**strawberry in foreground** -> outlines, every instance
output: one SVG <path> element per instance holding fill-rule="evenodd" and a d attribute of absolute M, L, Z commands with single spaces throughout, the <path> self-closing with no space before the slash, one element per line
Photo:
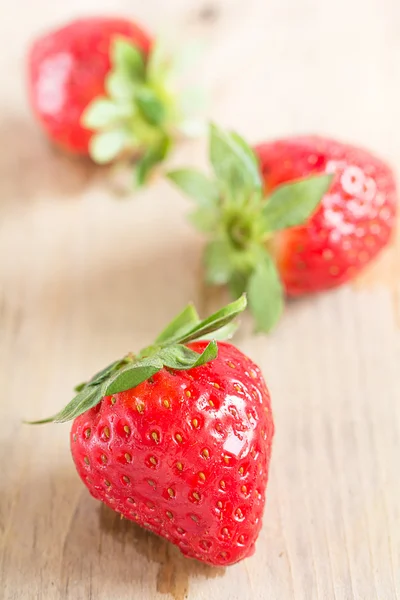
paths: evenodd
<path fill-rule="evenodd" d="M 232 321 L 247 305 L 244 296 L 202 322 L 191 304 L 163 331 L 154 344 L 135 357 L 130 355 L 104 369 L 89 382 L 79 387 L 79 393 L 66 408 L 53 418 L 40 422 L 74 420 L 71 431 L 71 451 L 79 474 L 92 495 L 126 517 L 177 545 L 184 554 L 213 565 L 230 565 L 251 555 L 261 527 L 274 426 L 271 413 L 269 393 L 259 369 L 250 359 L 229 343 L 215 341 L 232 333 Z M 213 341 L 204 341 L 209 336 Z"/>
<path fill-rule="evenodd" d="M 209 179 L 197 171 L 184 169 L 169 173 L 169 178 L 197 202 L 197 209 L 192 216 L 194 225 L 210 237 L 205 253 L 205 268 L 208 282 L 216 285 L 228 284 L 235 298 L 247 289 L 250 306 L 259 331 L 268 332 L 278 320 L 283 309 L 283 295 L 295 296 L 319 291 L 345 283 L 371 261 L 388 242 L 395 221 L 396 205 L 396 187 L 391 170 L 381 161 L 366 151 L 330 140 L 314 137 L 289 139 L 258 146 L 254 152 L 238 134 L 210 126 L 210 158 L 215 178 Z"/>
<path fill-rule="evenodd" d="M 29 95 L 32 108 L 51 141 L 72 153 L 90 156 L 96 163 L 103 164 L 119 158 L 129 158 L 135 161 L 136 184 L 143 184 L 153 167 L 167 157 L 184 119 L 173 84 L 171 64 L 157 45 L 141 27 L 123 18 L 92 17 L 76 20 L 37 39 L 30 50 L 28 61 Z"/>

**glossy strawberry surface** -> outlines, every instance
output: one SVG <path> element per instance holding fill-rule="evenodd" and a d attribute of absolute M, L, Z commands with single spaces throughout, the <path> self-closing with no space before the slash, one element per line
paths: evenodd
<path fill-rule="evenodd" d="M 269 394 L 259 368 L 234 346 L 220 341 L 218 357 L 205 365 L 186 371 L 161 370 L 150 379 L 133 389 L 103 398 L 100 404 L 75 419 L 71 432 L 71 449 L 78 473 L 93 496 L 131 520 L 176 544 L 184 554 L 214 565 L 229 565 L 251 555 L 261 527 L 274 426 L 271 411 Z M 188 346 L 197 352 L 203 352 L 207 342 L 194 342 Z"/>
<path fill-rule="evenodd" d="M 121 18 L 96 17 L 76 20 L 37 39 L 31 47 L 28 58 L 28 77 L 30 101 L 34 112 L 44 129 L 50 140 L 72 153 L 87 154 L 89 142 L 92 132 L 81 126 L 81 117 L 84 110 L 92 100 L 104 93 L 104 80 L 110 69 L 110 44 L 116 36 L 122 36 L 130 41 L 147 56 L 151 46 L 151 39 L 140 27 L 128 20 Z"/>
<path fill-rule="evenodd" d="M 272 246 L 287 294 L 295 296 L 337 286 L 349 280 L 362 270 L 380 251 L 389 242 L 395 222 L 397 197 L 396 186 L 392 171 L 384 162 L 365 150 L 328 139 L 313 136 L 284 139 L 259 145 L 256 149 L 267 191 L 271 191 L 278 185 L 320 173 L 334 173 L 335 177 L 329 192 L 323 197 L 320 207 L 305 224 L 275 234 Z"/>

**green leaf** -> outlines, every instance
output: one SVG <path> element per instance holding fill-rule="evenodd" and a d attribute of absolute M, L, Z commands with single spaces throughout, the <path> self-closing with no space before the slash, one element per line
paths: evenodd
<path fill-rule="evenodd" d="M 241 313 L 246 308 L 247 302 L 246 297 L 244 294 L 241 298 L 229 304 L 195 326 L 188 332 L 174 341 L 181 343 L 188 343 L 197 339 L 201 339 L 202 337 L 220 329 L 229 323 Z"/>
<path fill-rule="evenodd" d="M 73 419 L 82 414 L 99 403 L 103 395 L 100 391 L 98 387 L 87 387 L 79 394 L 61 411 L 55 416 L 55 422 L 65 422 Z"/>
<path fill-rule="evenodd" d="M 235 271 L 232 275 L 229 281 L 229 287 L 231 294 L 233 298 L 237 298 L 241 296 L 246 291 L 248 282 L 248 275 L 241 272 Z"/>
<path fill-rule="evenodd" d="M 23 420 L 22 423 L 29 425 L 39 425 L 51 423 L 56 422 L 55 419 L 56 419 L 56 415 L 54 415 L 54 416 L 38 420 L 32 420 L 34 421 L 27 420 Z"/>
<path fill-rule="evenodd" d="M 206 233 L 210 233 L 215 231 L 218 227 L 220 219 L 219 213 L 216 209 L 207 207 L 201 207 L 189 214 L 189 221 L 200 231 Z"/>
<path fill-rule="evenodd" d="M 217 344 L 213 339 L 207 346 L 204 351 L 200 354 L 180 344 L 170 346 L 160 351 L 157 355 L 166 367 L 179 370 L 185 370 L 195 368 L 213 360 L 218 356 L 218 348 Z"/>
<path fill-rule="evenodd" d="M 132 114 L 134 111 L 134 105 L 133 103 L 137 86 L 133 80 L 125 73 L 118 71 L 111 71 L 107 76 L 105 80 L 105 88 L 108 94 L 111 98 L 120 102 L 128 102 L 130 103 Z"/>
<path fill-rule="evenodd" d="M 78 384 L 73 388 L 76 393 L 80 392 L 86 387 L 87 383 L 88 382 L 83 382 L 79 384 Z"/>
<path fill-rule="evenodd" d="M 206 347 L 202 353 L 198 357 L 196 361 L 191 368 L 196 368 L 203 365 L 216 359 L 218 355 L 218 346 L 216 340 L 212 340 Z"/>
<path fill-rule="evenodd" d="M 284 302 L 282 285 L 275 265 L 270 255 L 266 251 L 249 279 L 247 290 L 248 294 L 250 310 L 254 317 L 256 325 L 256 331 L 261 332 L 268 333 L 277 322 L 282 314 Z"/>
<path fill-rule="evenodd" d="M 242 150 L 243 154 L 246 156 L 249 167 L 253 174 L 254 181 L 257 185 L 262 186 L 262 182 L 260 174 L 260 167 L 259 162 L 257 156 L 253 150 L 244 139 L 240 135 L 235 132 L 231 132 L 230 134 L 232 138 L 235 142 Z"/>
<path fill-rule="evenodd" d="M 193 169 L 178 169 L 167 173 L 167 178 L 176 185 L 187 195 L 196 201 L 201 206 L 206 206 L 208 207 L 217 205 L 219 193 L 216 185 L 200 172 Z"/>
<path fill-rule="evenodd" d="M 112 373 L 119 369 L 120 367 L 129 362 L 132 362 L 132 359 L 125 358 L 113 362 L 109 365 L 94 375 L 91 379 L 87 384 L 80 384 L 85 385 L 91 386 L 96 385 L 101 383 Z"/>
<path fill-rule="evenodd" d="M 103 384 L 88 385 L 69 402 L 64 409 L 52 417 L 38 421 L 31 421 L 30 424 L 42 424 L 50 422 L 55 422 L 62 423 L 74 419 L 99 403 L 104 396 L 111 395 L 115 393 L 121 392 L 136 386 L 148 379 L 157 372 L 162 369 L 163 365 L 161 361 L 156 356 L 136 363 L 132 363 L 108 377 L 104 380 Z"/>
<path fill-rule="evenodd" d="M 156 344 L 164 344 L 190 330 L 192 327 L 201 321 L 194 305 L 191 303 L 186 306 L 184 310 L 175 317 L 160 334 L 155 341 Z"/>
<path fill-rule="evenodd" d="M 151 83 L 157 84 L 161 82 L 164 82 L 171 68 L 171 60 L 167 53 L 166 44 L 158 37 L 153 44 L 151 51 L 148 57 L 146 73 L 147 75 L 147 80 Z"/>
<path fill-rule="evenodd" d="M 201 336 L 201 340 L 205 341 L 208 340 L 213 341 L 211 340 L 218 341 L 225 341 L 231 339 L 238 328 L 238 324 L 231 322 L 217 330 L 213 332 Z"/>
<path fill-rule="evenodd" d="M 110 395 L 128 390 L 137 386 L 141 383 L 149 378 L 162 369 L 163 365 L 162 361 L 156 356 L 144 359 L 135 363 L 130 364 L 119 371 L 108 380 L 102 387 L 103 396 Z"/>
<path fill-rule="evenodd" d="M 73 419 L 101 402 L 104 397 L 134 388 L 157 373 L 165 366 L 169 368 L 182 370 L 195 368 L 215 359 L 218 353 L 218 347 L 215 340 L 229 337 L 233 332 L 232 320 L 246 307 L 246 298 L 244 296 L 237 301 L 225 307 L 203 321 L 199 322 L 198 314 L 192 305 L 187 306 L 164 330 L 157 339 L 156 344 L 147 347 L 135 356 L 130 354 L 123 358 L 112 363 L 100 371 L 86 384 L 78 385 L 80 392 L 58 413 L 52 417 L 38 421 L 31 421 L 30 424 L 41 424 L 51 422 L 63 422 Z M 213 333 L 213 339 L 206 347 L 202 353 L 197 353 L 182 344 L 208 336 Z"/>
<path fill-rule="evenodd" d="M 318 175 L 292 183 L 282 185 L 272 192 L 267 201 L 263 210 L 263 215 L 267 232 L 277 231 L 302 224 L 313 214 L 324 195 L 329 190 L 332 181 L 333 175 Z"/>
<path fill-rule="evenodd" d="M 84 412 L 85 412 L 97 404 L 101 399 L 101 395 L 99 395 L 99 387 L 86 387 L 81 391 L 66 405 L 67 406 L 54 416 L 49 419 L 34 422 L 34 424 L 39 424 L 52 421 L 61 423 L 75 418 Z"/>
<path fill-rule="evenodd" d="M 217 285 L 222 285 L 228 283 L 234 270 L 233 255 L 234 250 L 228 239 L 210 241 L 205 249 L 204 260 L 206 271 L 207 282 Z"/>
<path fill-rule="evenodd" d="M 219 128 L 215 125 L 210 125 L 210 160 L 217 178 L 231 192 L 232 198 L 243 192 L 253 193 L 261 190 L 262 184 L 257 161 L 252 150 L 242 138 L 238 134 L 225 131 Z"/>
<path fill-rule="evenodd" d="M 166 137 L 156 146 L 148 149 L 140 159 L 136 162 L 134 172 L 135 182 L 138 187 L 142 186 L 147 181 L 150 174 L 155 166 L 163 161 L 169 152 L 171 145 L 171 140 Z"/>
<path fill-rule="evenodd" d="M 128 133 L 121 129 L 117 129 L 94 134 L 91 138 L 89 145 L 89 152 L 92 159 L 99 164 L 105 164 L 110 162 L 118 156 L 126 146 L 129 139 Z"/>
<path fill-rule="evenodd" d="M 130 112 L 127 108 L 117 104 L 110 100 L 105 98 L 97 98 L 90 103 L 83 113 L 81 119 L 81 124 L 85 127 L 89 129 L 95 130 L 108 127 L 130 116 Z"/>
<path fill-rule="evenodd" d="M 111 46 L 111 61 L 113 66 L 116 71 L 119 71 L 139 80 L 143 80 L 145 75 L 145 63 L 142 53 L 128 40 L 122 37 L 115 37 Z"/>
<path fill-rule="evenodd" d="M 154 126 L 160 126 L 165 118 L 165 107 L 154 92 L 149 88 L 144 86 L 136 91 L 135 97 L 136 103 L 147 122 Z"/>

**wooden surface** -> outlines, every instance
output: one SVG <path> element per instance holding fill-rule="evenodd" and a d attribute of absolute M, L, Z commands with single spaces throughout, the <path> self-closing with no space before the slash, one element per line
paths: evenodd
<path fill-rule="evenodd" d="M 399 302 L 400 248 L 393 248 L 353 286 L 289 305 L 284 319 L 271 338 L 253 337 L 247 321 L 237 344 L 262 366 L 272 393 L 276 425 L 276 435 L 264 525 L 254 557 L 226 570 L 208 568 L 182 558 L 174 548 L 119 518 L 92 499 L 77 478 L 68 450 L 68 426 L 27 427 L 20 420 L 51 414 L 69 399 L 72 386 L 106 362 L 151 340 L 163 323 L 191 298 L 210 310 L 218 298 L 205 298 L 198 280 L 202 241 L 184 221 L 188 202 L 161 180 L 131 201 L 114 202 L 101 174 L 88 165 L 70 160 L 49 148 L 28 114 L 21 71 L 26 44 L 38 30 L 70 17 L 95 11 L 127 12 L 157 31 L 172 32 L 182 41 L 198 36 L 206 47 L 195 75 L 210 90 L 212 118 L 239 130 L 252 141 L 292 132 L 319 132 L 365 144 L 399 166 L 400 46 L 400 3 L 396 0 L 229 0 L 204 3 L 199 0 L 95 0 L 71 0 L 67 2 L 15 0 L 2 7 L 0 22 L 0 267 L 1 368 L 0 431 L 1 472 L 0 499 L 0 599 L 5 600 L 168 600 L 229 600 L 394 600 L 400 598 L 400 382 L 400 306 Z M 182 145 L 174 160 L 181 164 L 205 162 L 202 142 Z"/>

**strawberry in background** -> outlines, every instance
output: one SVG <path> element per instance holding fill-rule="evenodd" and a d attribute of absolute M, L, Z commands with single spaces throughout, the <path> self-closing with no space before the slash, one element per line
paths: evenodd
<path fill-rule="evenodd" d="M 326 138 L 310 136 L 306 137 L 296 137 L 259 145 L 255 150 L 259 160 L 262 177 L 267 195 L 280 185 L 319 173 L 331 173 L 334 177 L 328 193 L 323 197 L 320 207 L 306 223 L 293 229 L 287 229 L 274 236 L 274 252 L 287 295 L 294 296 L 320 291 L 346 283 L 360 272 L 389 243 L 396 218 L 397 194 L 395 179 L 389 166 L 366 150 Z"/>
<path fill-rule="evenodd" d="M 338 286 L 350 280 L 375 258 L 390 239 L 395 222 L 397 198 L 396 184 L 391 169 L 382 161 L 367 151 L 332 140 L 313 136 L 284 139 L 259 145 L 253 150 L 235 133 L 210 126 L 210 160 L 214 173 L 212 179 L 192 169 L 181 169 L 169 173 L 169 178 L 196 202 L 197 208 L 191 217 L 196 227 L 207 234 L 208 240 L 204 257 L 206 279 L 211 284 L 228 285 L 234 298 L 246 291 L 258 331 L 267 332 L 276 324 L 282 312 L 284 295 L 297 296 Z"/>
<path fill-rule="evenodd" d="M 74 154 L 90 156 L 96 163 L 103 164 L 119 159 L 128 158 L 134 161 L 136 184 L 141 185 L 145 182 L 154 167 L 166 158 L 180 130 L 185 125 L 185 116 L 174 86 L 171 63 L 154 40 L 138 25 L 124 18 L 91 17 L 76 20 L 38 38 L 31 47 L 28 58 L 29 97 L 32 108 L 49 139 L 62 148 Z"/>

